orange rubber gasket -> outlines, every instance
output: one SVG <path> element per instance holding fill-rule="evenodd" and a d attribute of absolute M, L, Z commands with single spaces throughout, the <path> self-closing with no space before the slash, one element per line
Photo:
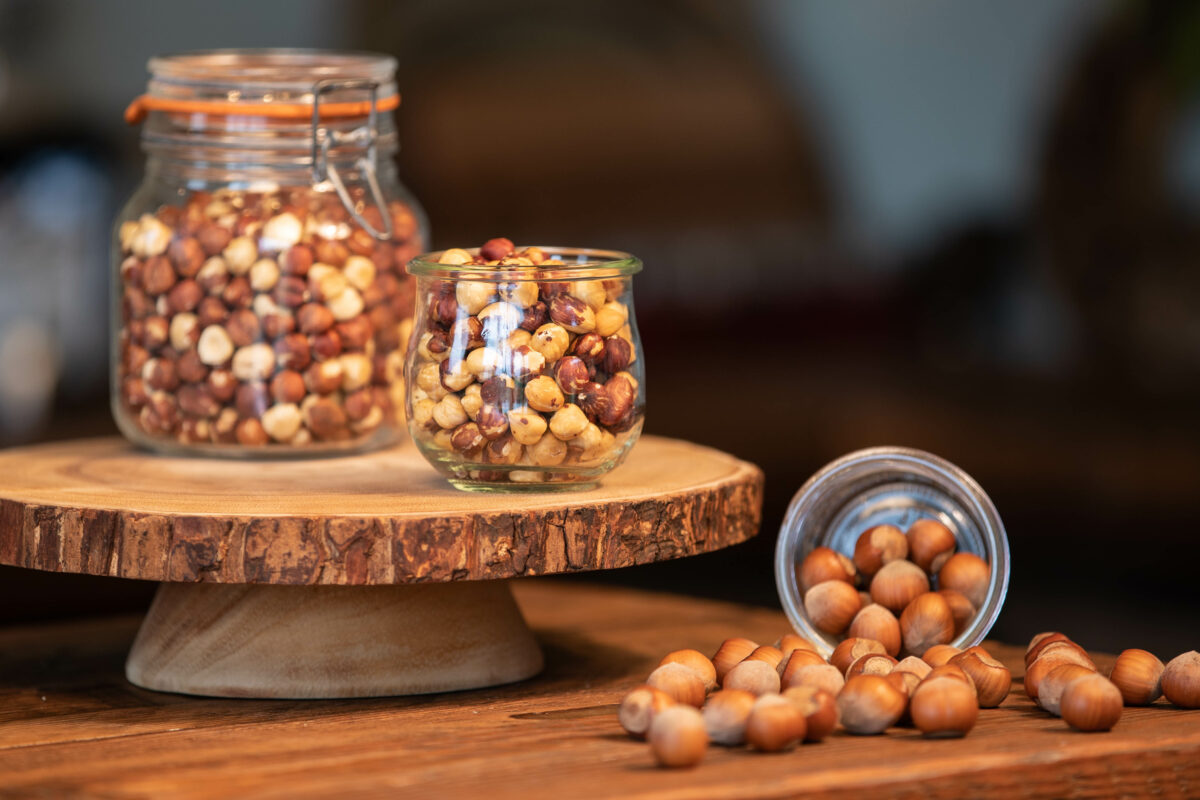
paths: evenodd
<path fill-rule="evenodd" d="M 141 95 L 133 100 L 124 112 L 125 121 L 131 125 L 141 123 L 150 111 L 159 111 L 233 116 L 231 115 L 258 116 L 279 119 L 312 120 L 313 104 L 279 103 L 248 103 L 208 100 L 184 100 Z M 370 112 L 370 101 L 355 101 L 351 102 L 321 102 L 319 112 L 321 118 L 331 118 L 365 116 Z M 377 100 L 375 109 L 379 112 L 394 111 L 400 104 L 399 94 Z"/>

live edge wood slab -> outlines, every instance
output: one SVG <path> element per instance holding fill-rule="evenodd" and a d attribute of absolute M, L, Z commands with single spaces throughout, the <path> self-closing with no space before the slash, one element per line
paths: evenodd
<path fill-rule="evenodd" d="M 542 668 L 542 655 L 502 579 L 620 567 L 706 552 L 745 540 L 757 533 L 762 501 L 762 473 L 757 467 L 715 450 L 674 440 L 644 436 L 625 463 L 591 490 L 535 494 L 470 494 L 453 489 L 409 446 L 347 458 L 259 462 L 154 456 L 115 438 L 53 444 L 0 452 L 0 563 L 49 570 L 164 581 L 129 655 L 126 675 L 135 684 L 157 690 L 227 697 L 324 698 L 426 693 L 501 684 L 530 677 Z"/>
<path fill-rule="evenodd" d="M 215 797 L 562 797 L 771 798 L 820 796 L 846 798 L 1044 798 L 1152 795 L 1171 798 L 1200 797 L 1200 711 L 1181 711 L 1161 702 L 1145 709 L 1128 709 L 1112 733 L 1081 735 L 1032 705 L 1016 680 L 1013 693 L 999 709 L 981 711 L 977 727 L 963 740 L 928 741 L 911 729 L 893 729 L 884 737 L 854 737 L 837 732 L 827 741 L 775 756 L 715 747 L 694 770 L 667 771 L 654 768 L 647 746 L 624 735 L 614 717 L 620 696 L 643 679 L 666 651 L 690 646 L 709 652 L 731 634 L 771 643 L 787 627 L 783 614 L 738 605 L 544 579 L 515 582 L 515 593 L 546 654 L 546 669 L 535 679 L 501 688 L 419 697 L 326 701 L 218 700 L 143 691 L 122 680 L 122 660 L 139 622 L 128 618 L 0 630 L 0 797 L 210 798 Z M 1020 648 L 988 643 L 1021 676 Z M 1096 655 L 1102 669 L 1112 660 Z"/>

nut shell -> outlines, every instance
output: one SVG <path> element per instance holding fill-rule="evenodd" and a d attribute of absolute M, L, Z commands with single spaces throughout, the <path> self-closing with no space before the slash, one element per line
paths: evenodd
<path fill-rule="evenodd" d="M 962 552 L 951 556 L 937 573 L 939 589 L 950 589 L 962 593 L 978 609 L 982 608 L 986 600 L 988 587 L 990 580 L 990 568 L 985 560 L 974 554 Z"/>
<path fill-rule="evenodd" d="M 911 525 L 905 535 L 908 543 L 908 559 L 929 574 L 936 574 L 956 549 L 956 540 L 952 531 L 938 520 L 927 518 L 918 520 Z"/>
<path fill-rule="evenodd" d="M 870 592 L 872 599 L 895 613 L 901 613 L 917 596 L 930 592 L 929 580 L 922 569 L 907 561 L 893 561 L 881 567 L 872 580 L 870 586 Z"/>
<path fill-rule="evenodd" d="M 743 660 L 748 661 L 755 660 L 763 662 L 778 670 L 779 666 L 783 660 L 783 653 L 777 648 L 767 645 L 760 645 Z"/>
<path fill-rule="evenodd" d="M 933 645 L 946 644 L 953 640 L 955 631 L 953 614 L 947 601 L 939 594 L 932 592 L 926 592 L 913 599 L 903 610 L 899 622 L 905 649 L 911 654 L 924 653 Z"/>
<path fill-rule="evenodd" d="M 847 670 L 846 675 L 847 680 L 856 675 L 864 674 L 885 675 L 889 674 L 897 664 L 897 660 L 888 654 L 870 653 L 855 660 Z"/>
<path fill-rule="evenodd" d="M 863 735 L 880 734 L 897 722 L 908 706 L 908 697 L 884 678 L 877 675 L 857 675 L 850 679 L 837 697 L 837 707 L 844 728 L 852 734 Z"/>
<path fill-rule="evenodd" d="M 1063 634 L 1058 632 L 1044 632 L 1036 635 L 1032 638 L 1027 648 L 1025 658 L 1025 663 L 1027 667 L 1040 655 L 1041 650 L 1047 646 L 1056 642 L 1070 642 L 1070 639 Z"/>
<path fill-rule="evenodd" d="M 785 691 L 790 689 L 807 686 L 824 690 L 836 697 L 845 684 L 845 679 L 841 671 L 829 664 L 806 664 L 793 669 L 785 671 L 782 687 Z"/>
<path fill-rule="evenodd" d="M 646 680 L 646 684 L 662 691 L 678 703 L 698 708 L 703 704 L 706 693 L 703 681 L 692 669 L 679 663 L 671 662 L 656 668 Z"/>
<path fill-rule="evenodd" d="M 850 584 L 840 580 L 829 580 L 818 584 L 809 590 L 804 596 L 805 609 L 814 626 L 826 633 L 836 635 L 845 631 L 862 606 L 857 590 Z"/>
<path fill-rule="evenodd" d="M 962 651 L 961 649 L 947 644 L 941 645 L 934 645 L 921 654 L 921 659 L 926 662 L 929 666 L 935 668 L 949 663 L 950 659 Z"/>
<path fill-rule="evenodd" d="M 730 669 L 742 661 L 758 647 L 757 643 L 741 637 L 734 637 L 726 640 L 721 644 L 711 660 L 716 671 L 717 682 L 722 682 L 725 676 Z"/>
<path fill-rule="evenodd" d="M 707 750 L 708 739 L 701 713 L 693 707 L 676 705 L 662 711 L 654 716 L 647 737 L 650 743 L 652 753 L 658 765 L 668 767 L 689 767 L 699 763 Z"/>
<path fill-rule="evenodd" d="M 975 646 L 953 657 L 949 663 L 962 669 L 975 683 L 979 708 L 991 708 L 998 707 L 1008 695 L 1011 687 L 1012 679 L 1010 670 L 979 646 Z"/>
<path fill-rule="evenodd" d="M 797 568 L 797 581 L 802 593 L 806 593 L 813 587 L 820 583 L 831 580 L 837 580 L 853 584 L 856 574 L 856 569 L 852 561 L 844 555 L 826 547 L 817 547 L 809 553 Z"/>
<path fill-rule="evenodd" d="M 660 662 L 659 667 L 671 663 L 679 663 L 695 672 L 704 684 L 706 691 L 712 691 L 717 685 L 716 669 L 711 660 L 695 649 L 684 649 L 668 653 Z"/>
<path fill-rule="evenodd" d="M 1076 679 L 1068 684 L 1062 694 L 1060 708 L 1062 718 L 1075 729 L 1082 731 L 1108 731 L 1119 721 L 1123 708 L 1123 700 L 1120 692 L 1114 684 L 1102 676 L 1094 674 Z"/>
<path fill-rule="evenodd" d="M 795 703 L 778 695 L 767 695 L 758 698 L 753 706 L 746 725 L 745 737 L 747 744 L 757 750 L 764 752 L 781 752 L 799 743 L 805 736 L 807 727 L 804 714 Z"/>
<path fill-rule="evenodd" d="M 975 693 L 965 684 L 950 677 L 924 680 L 913 693 L 909 710 L 914 725 L 928 737 L 961 737 L 973 728 L 978 716 L 978 708 Z"/>
<path fill-rule="evenodd" d="M 848 629 L 848 636 L 876 640 L 883 645 L 887 654 L 894 657 L 899 654 L 902 642 L 900 624 L 896 617 L 890 610 L 879 604 L 873 603 L 862 608 L 854 618 Z"/>
<path fill-rule="evenodd" d="M 744 691 L 731 689 L 718 691 L 710 695 L 701 711 L 708 737 L 714 743 L 727 746 L 741 745 L 745 739 L 746 723 L 757 698 L 754 694 Z"/>
<path fill-rule="evenodd" d="M 886 648 L 879 641 L 862 638 L 848 638 L 839 643 L 830 655 L 829 663 L 835 667 L 844 674 L 858 658 L 871 653 L 886 654 Z"/>
<path fill-rule="evenodd" d="M 877 525 L 863 532 L 856 541 L 853 560 L 855 566 L 866 578 L 875 575 L 885 564 L 906 558 L 908 554 L 908 541 L 903 533 L 897 528 L 891 525 Z"/>
<path fill-rule="evenodd" d="M 1179 707 L 1189 709 L 1200 708 L 1200 653 L 1194 650 L 1179 655 L 1166 664 L 1162 677 L 1162 688 L 1164 694 L 1170 702 Z"/>
<path fill-rule="evenodd" d="M 834 731 L 838 722 L 838 714 L 835 694 L 811 685 L 788 688 L 781 694 L 784 698 L 796 704 L 805 718 L 806 730 L 803 741 L 808 742 L 820 742 Z"/>
<path fill-rule="evenodd" d="M 1086 667 L 1094 671 L 1095 666 L 1090 659 L 1072 650 L 1065 650 L 1054 653 L 1044 654 L 1036 660 L 1027 668 L 1024 678 L 1024 687 L 1027 695 L 1033 700 L 1038 701 L 1038 690 L 1043 679 L 1057 666 L 1070 663 Z"/>
<path fill-rule="evenodd" d="M 1127 649 L 1119 655 L 1110 674 L 1109 678 L 1121 693 L 1125 704 L 1131 706 L 1142 706 L 1151 704 L 1162 695 L 1162 677 L 1165 667 L 1162 661 L 1148 651 L 1139 649 Z"/>
<path fill-rule="evenodd" d="M 756 695 L 776 694 L 780 691 L 781 683 L 780 677 L 774 666 L 766 662 L 758 660 L 747 660 L 734 666 L 724 677 L 722 684 L 722 689 L 737 689 L 749 692 Z"/>
<path fill-rule="evenodd" d="M 1067 686 L 1076 679 L 1094 674 L 1093 670 L 1077 664 L 1062 664 L 1052 669 L 1041 682 L 1039 688 L 1037 702 L 1042 708 L 1056 716 L 1060 716 L 1061 697 Z"/>
<path fill-rule="evenodd" d="M 618 721 L 629 734 L 638 738 L 643 738 L 648 730 L 655 714 L 674 705 L 675 701 L 667 694 L 652 686 L 642 685 L 630 691 L 622 700 L 618 708 Z"/>

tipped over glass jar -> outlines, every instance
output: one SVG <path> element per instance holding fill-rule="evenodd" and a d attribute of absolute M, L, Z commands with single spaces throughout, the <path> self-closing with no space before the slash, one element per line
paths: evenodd
<path fill-rule="evenodd" d="M 849 637 L 884 641 L 889 656 L 922 655 L 929 647 L 945 644 L 962 650 L 982 642 L 1000 614 L 1009 581 L 1009 548 L 1004 526 L 988 495 L 964 470 L 932 454 L 908 448 L 878 447 L 850 453 L 826 465 L 805 483 L 791 501 L 776 545 L 775 570 L 778 593 L 785 612 L 796 631 L 826 656 Z"/>
<path fill-rule="evenodd" d="M 411 436 L 428 461 L 459 489 L 488 491 L 576 489 L 588 487 L 623 461 L 642 430 L 645 402 L 644 365 L 633 307 L 631 276 L 640 270 L 642 262 L 627 253 L 579 248 L 531 247 L 519 250 L 508 239 L 493 239 L 477 250 L 453 249 L 421 256 L 407 265 L 417 280 L 417 314 L 406 360 L 408 419 Z"/>
<path fill-rule="evenodd" d="M 162 451 L 230 456 L 290 456 L 347 452 L 394 443 L 403 432 L 403 355 L 412 323 L 413 285 L 403 265 L 424 249 L 427 233 L 423 210 L 399 182 L 393 157 L 398 147 L 391 111 L 398 106 L 394 59 L 380 55 L 290 50 L 194 52 L 151 59 L 148 93 L 136 99 L 125 115 L 130 122 L 144 121 L 142 144 L 147 156 L 145 179 L 117 219 L 113 251 L 112 409 L 120 430 L 134 443 Z"/>

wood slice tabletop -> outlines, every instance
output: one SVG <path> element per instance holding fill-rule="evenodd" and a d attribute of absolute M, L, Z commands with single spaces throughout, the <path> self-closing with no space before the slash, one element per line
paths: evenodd
<path fill-rule="evenodd" d="M 757 467 L 716 450 L 676 440 L 644 436 L 624 463 L 590 490 L 558 493 L 488 494 L 457 491 L 432 470 L 412 445 L 353 457 L 283 461 L 243 461 L 169 457 L 142 452 L 118 438 L 64 442 L 0 452 L 0 563 L 46 570 L 183 582 L 362 585 L 501 578 L 622 567 L 711 551 L 746 540 L 757 532 L 761 514 L 763 475 Z"/>
<path fill-rule="evenodd" d="M 1001 708 L 981 711 L 977 727 L 962 740 L 927 740 L 911 729 L 893 729 L 884 736 L 856 737 L 838 732 L 824 742 L 769 756 L 740 749 L 712 748 L 701 766 L 680 772 L 656 769 L 645 744 L 629 739 L 616 724 L 616 705 L 623 693 L 641 681 L 666 651 L 689 646 L 710 652 L 730 634 L 771 642 L 787 628 L 781 613 L 731 604 L 541 579 L 515 582 L 518 600 L 544 647 L 548 667 L 539 677 L 512 686 L 442 695 L 345 701 L 259 701 L 192 698 L 140 690 L 121 679 L 123 660 L 138 621 L 126 618 L 0 630 L 0 797 L 210 798 L 215 797 L 565 797 L 770 798 L 807 796 L 948 798 L 1011 797 L 1044 798 L 1154 794 L 1166 797 L 1200 797 L 1200 711 L 1182 711 L 1161 701 L 1147 708 L 1129 708 L 1111 733 L 1083 734 L 1032 706 L 1017 682 Z M 988 644 L 1020 676 L 1021 648 Z M 1103 670 L 1112 660 L 1096 656 Z"/>

